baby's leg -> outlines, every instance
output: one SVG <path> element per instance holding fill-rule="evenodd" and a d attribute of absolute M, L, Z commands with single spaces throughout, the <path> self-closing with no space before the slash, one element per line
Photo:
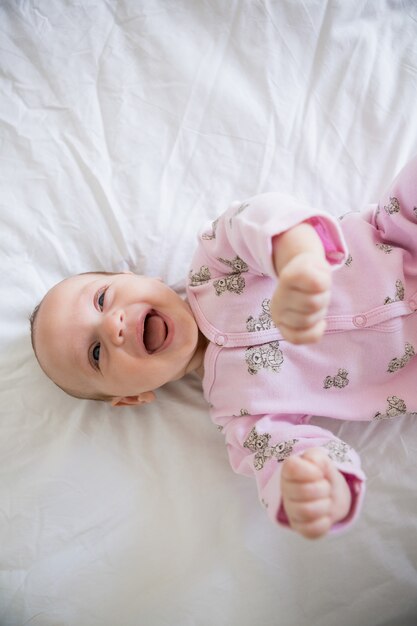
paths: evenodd
<path fill-rule="evenodd" d="M 308 538 L 318 538 L 326 534 L 334 524 L 346 518 L 350 510 L 351 504 L 351 492 L 345 479 L 325 452 L 318 448 L 312 448 L 300 456 L 294 456 L 284 460 L 281 477 L 281 485 L 283 504 L 290 526 L 302 535 Z"/>

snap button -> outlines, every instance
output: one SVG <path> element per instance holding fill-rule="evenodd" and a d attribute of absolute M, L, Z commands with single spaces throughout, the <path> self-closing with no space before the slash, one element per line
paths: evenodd
<path fill-rule="evenodd" d="M 417 303 L 415 299 L 410 299 L 408 303 L 411 310 L 414 311 L 417 309 Z"/>
<path fill-rule="evenodd" d="M 225 344 L 227 337 L 221 334 L 219 334 L 215 336 L 215 342 L 218 346 L 222 346 Z"/>
<path fill-rule="evenodd" d="M 366 324 L 367 320 L 366 316 L 364 315 L 358 315 L 353 317 L 353 324 L 358 327 L 362 327 Z"/>

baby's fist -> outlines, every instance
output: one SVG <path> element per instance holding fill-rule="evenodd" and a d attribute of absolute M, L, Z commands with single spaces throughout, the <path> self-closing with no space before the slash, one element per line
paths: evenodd
<path fill-rule="evenodd" d="M 290 260 L 281 271 L 279 278 L 279 282 L 271 300 L 271 317 L 280 330 L 284 338 L 295 344 L 310 343 L 318 341 L 323 334 L 326 326 L 325 319 L 330 298 L 331 276 L 331 269 L 326 260 L 313 253 L 301 253 Z"/>
<path fill-rule="evenodd" d="M 290 526 L 305 537 L 313 539 L 324 536 L 334 524 L 342 520 L 348 515 L 351 504 L 351 495 L 349 487 L 345 479 L 325 452 L 319 448 L 313 448 L 298 456 L 294 456 L 284 460 L 281 478 L 281 488 L 283 504 Z"/>

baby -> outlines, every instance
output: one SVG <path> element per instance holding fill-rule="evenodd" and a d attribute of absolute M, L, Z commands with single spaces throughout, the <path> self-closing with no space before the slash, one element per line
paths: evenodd
<path fill-rule="evenodd" d="M 210 407 L 211 417 L 224 433 L 231 465 L 236 472 L 255 477 L 261 502 L 272 521 L 292 528 L 307 538 L 317 538 L 350 524 L 358 514 L 363 496 L 365 479 L 357 453 L 330 432 L 309 423 L 312 414 L 351 420 L 381 420 L 417 410 L 415 345 L 417 341 L 417 162 L 416 158 L 404 168 L 378 204 L 345 216 L 340 221 L 282 194 L 266 193 L 231 205 L 224 214 L 201 232 L 189 275 L 186 302 L 160 280 L 132 274 L 87 273 L 64 280 L 50 290 L 31 316 L 33 346 L 42 370 L 60 387 L 75 397 L 108 401 L 114 406 L 133 405 L 154 401 L 154 390 L 193 371 L 201 375 L 204 395 Z"/>

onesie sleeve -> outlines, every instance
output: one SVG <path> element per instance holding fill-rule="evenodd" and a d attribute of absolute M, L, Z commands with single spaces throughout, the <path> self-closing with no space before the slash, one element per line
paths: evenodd
<path fill-rule="evenodd" d="M 359 514 L 364 494 L 365 475 L 361 469 L 358 454 L 349 446 L 327 430 L 308 423 L 309 416 L 264 415 L 264 416 L 248 416 L 232 418 L 223 428 L 230 463 L 236 473 L 255 477 L 260 501 L 272 521 L 284 526 L 289 526 L 281 498 L 281 471 L 283 460 L 292 455 L 300 455 L 310 448 L 318 447 L 323 449 L 346 479 L 351 491 L 352 503 L 348 516 L 339 523 L 334 525 L 330 532 L 336 532 L 350 526 Z"/>
<path fill-rule="evenodd" d="M 270 192 L 258 195 L 241 202 L 233 202 L 224 214 L 213 223 L 212 233 L 203 232 L 202 239 L 206 241 L 206 253 L 215 258 L 227 251 L 244 260 L 250 271 L 276 278 L 272 255 L 272 238 L 303 222 L 308 222 L 314 227 L 322 242 L 328 262 L 335 267 L 341 266 L 347 260 L 347 247 L 338 221 L 328 214 L 301 202 L 288 195 Z"/>
<path fill-rule="evenodd" d="M 382 195 L 378 204 L 373 211 L 372 220 L 381 238 L 390 248 L 398 246 L 405 251 L 404 264 L 405 273 L 414 275 L 417 261 L 417 247 L 415 243 L 417 236 L 417 155 L 405 165 Z"/>

